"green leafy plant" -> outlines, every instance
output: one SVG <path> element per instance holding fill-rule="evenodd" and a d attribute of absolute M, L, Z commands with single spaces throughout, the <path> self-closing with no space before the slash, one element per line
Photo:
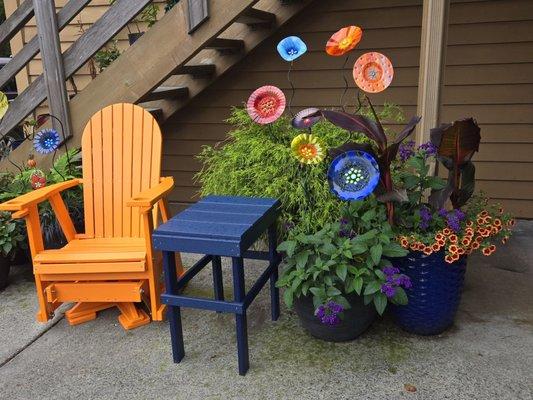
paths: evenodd
<path fill-rule="evenodd" d="M 101 49 L 95 54 L 94 59 L 99 69 L 99 72 L 101 72 L 107 68 L 110 64 L 120 56 L 120 51 L 117 44 L 119 42 L 115 39 L 108 43 L 105 47 Z"/>
<path fill-rule="evenodd" d="M 53 166 L 45 176 L 48 185 L 75 178 L 81 177 L 82 173 L 81 166 L 81 153 L 79 149 L 72 149 L 62 155 L 54 162 Z M 24 194 L 33 190 L 30 181 L 31 174 L 35 172 L 35 168 L 27 168 L 17 175 L 8 174 L 0 175 L 0 202 L 9 200 Z M 49 203 L 45 202 L 39 205 L 39 213 L 42 231 L 47 247 L 59 247 L 65 244 L 65 239 L 61 228 Z M 83 206 L 83 196 L 81 187 L 76 187 L 63 192 L 62 196 L 67 208 L 78 232 L 83 232 L 83 222 L 84 211 Z"/>
<path fill-rule="evenodd" d="M 287 118 L 283 117 L 269 125 L 261 125 L 254 123 L 244 109 L 234 109 L 232 115 L 228 120 L 234 127 L 227 140 L 214 146 L 205 147 L 199 156 L 204 168 L 195 176 L 201 184 L 201 194 L 235 195 L 273 197 L 280 199 L 282 204 L 282 212 L 281 221 L 285 227 L 297 226 L 300 232 L 313 233 L 327 224 L 338 221 L 344 203 L 331 193 L 327 180 L 328 159 L 316 165 L 302 165 L 291 152 L 290 143 L 301 132 L 291 127 Z M 370 142 L 364 135 L 347 131 L 323 120 L 313 127 L 313 135 L 319 138 L 326 148 L 335 148 L 349 141 Z M 396 106 L 387 104 L 378 115 L 384 118 L 393 115 L 397 120 L 402 118 Z M 370 116 L 369 110 L 363 110 Z"/>
<path fill-rule="evenodd" d="M 0 212 L 0 255 L 6 258 L 13 259 L 18 249 L 26 247 L 26 238 L 23 225 L 20 221 L 12 220 L 10 213 L 4 212 Z"/>
<path fill-rule="evenodd" d="M 165 13 L 166 13 L 176 5 L 179 1 L 180 0 L 167 0 L 166 2 L 165 9 L 164 7 Z"/>
<path fill-rule="evenodd" d="M 440 153 L 433 143 L 422 144 L 416 151 L 412 142 L 400 149 L 400 160 L 394 168 L 394 177 L 396 184 L 407 192 L 408 202 L 398 203 L 395 215 L 395 229 L 399 234 L 399 241 L 404 248 L 414 251 L 420 251 L 427 255 L 442 251 L 446 262 L 453 263 L 463 256 L 480 249 L 484 255 L 491 255 L 496 249 L 496 243 L 500 241 L 505 243 L 510 236 L 514 221 L 511 215 L 503 211 L 498 205 L 490 204 L 485 195 L 479 194 L 472 197 L 469 189 L 466 197 L 470 199 L 459 208 L 446 209 L 442 203 L 432 204 L 432 195 L 427 199 L 427 192 L 437 193 L 441 196 L 447 197 L 456 190 L 442 178 L 429 175 L 430 164 L 435 162 L 435 156 Z M 458 189 L 458 199 L 464 195 L 464 185 Z M 451 182 L 456 182 L 454 177 Z"/>
<path fill-rule="evenodd" d="M 138 19 L 141 23 L 142 22 L 146 23 L 148 28 L 152 27 L 157 21 L 157 17 L 159 9 L 157 5 L 153 3 L 152 3 L 148 5 L 147 5 L 140 14 Z"/>
<path fill-rule="evenodd" d="M 396 236 L 387 220 L 385 206 L 372 197 L 362 202 L 351 202 L 344 209 L 344 217 L 338 222 L 325 224 L 317 233 L 309 234 L 295 231 L 290 234 L 288 239 L 279 245 L 278 251 L 284 252 L 286 265 L 277 286 L 285 288 L 284 297 L 287 306 L 291 307 L 295 298 L 303 296 L 312 296 L 315 309 L 332 301 L 346 309 L 351 307 L 345 296 L 352 294 L 362 295 L 366 304 L 373 303 L 379 314 L 383 314 L 388 301 L 398 304 L 407 304 L 407 298 L 402 286 L 409 286 L 410 282 L 407 277 L 400 275 L 395 271 L 386 257 L 403 257 L 408 253 L 394 240 Z"/>

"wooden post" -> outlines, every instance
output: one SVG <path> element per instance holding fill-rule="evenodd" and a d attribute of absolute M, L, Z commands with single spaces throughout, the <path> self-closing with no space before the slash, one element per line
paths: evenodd
<path fill-rule="evenodd" d="M 65 74 L 58 30 L 57 19 L 54 0 L 33 0 L 40 49 L 43 65 L 43 73 L 48 96 L 49 113 L 57 118 L 61 121 L 62 125 L 54 118 L 52 118 L 52 126 L 66 138 L 71 137 L 71 124 L 69 110 L 68 97 L 65 79 Z"/>
<path fill-rule="evenodd" d="M 417 144 L 429 141 L 429 135 L 430 129 L 440 125 L 440 111 L 445 62 L 445 57 L 447 41 L 447 34 L 449 7 L 450 0 L 424 0 L 423 5 L 422 35 L 421 40 L 419 81 L 418 92 L 418 103 L 417 114 L 423 117 L 417 128 L 416 135 Z"/>

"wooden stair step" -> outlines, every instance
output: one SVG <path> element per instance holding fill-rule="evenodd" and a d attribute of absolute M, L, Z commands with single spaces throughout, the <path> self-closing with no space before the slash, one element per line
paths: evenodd
<path fill-rule="evenodd" d="M 146 111 L 150 112 L 155 119 L 159 122 L 162 120 L 163 116 L 163 111 L 161 108 L 155 107 L 144 107 Z"/>
<path fill-rule="evenodd" d="M 189 95 L 189 91 L 187 87 L 170 87 L 162 86 L 157 88 L 150 93 L 144 96 L 141 100 L 141 102 L 155 101 L 157 100 L 179 98 L 184 98 Z"/>
<path fill-rule="evenodd" d="M 178 68 L 174 71 L 174 75 L 184 75 L 189 74 L 196 78 L 202 78 L 211 77 L 216 71 L 216 65 L 212 64 L 199 64 L 197 65 L 184 65 Z"/>
<path fill-rule="evenodd" d="M 229 52 L 241 52 L 244 48 L 244 41 L 242 40 L 233 39 L 215 38 L 208 44 L 205 47 L 209 49 L 215 49 L 220 51 Z"/>
<path fill-rule="evenodd" d="M 276 15 L 272 13 L 254 8 L 250 8 L 239 16 L 236 22 L 245 24 L 253 28 L 271 28 L 276 20 Z"/>

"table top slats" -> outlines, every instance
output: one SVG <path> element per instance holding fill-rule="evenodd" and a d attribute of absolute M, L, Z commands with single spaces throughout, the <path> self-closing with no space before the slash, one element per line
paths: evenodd
<path fill-rule="evenodd" d="M 238 256 L 255 242 L 268 227 L 275 222 L 280 212 L 280 202 L 275 199 L 226 196 L 208 196 L 175 216 L 155 230 L 153 237 L 154 248 L 161 250 L 199 253 L 215 255 Z"/>

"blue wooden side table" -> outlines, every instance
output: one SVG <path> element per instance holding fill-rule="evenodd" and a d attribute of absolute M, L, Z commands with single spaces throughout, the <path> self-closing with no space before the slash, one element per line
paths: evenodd
<path fill-rule="evenodd" d="M 270 281 L 272 321 L 279 318 L 279 289 L 275 286 L 278 276 L 278 269 L 281 259 L 277 252 L 276 222 L 280 212 L 280 202 L 275 199 L 219 196 L 209 196 L 181 212 L 153 232 L 153 248 L 163 251 L 163 261 L 166 291 L 162 296 L 162 302 L 168 306 L 168 313 L 174 362 L 178 363 L 184 358 L 184 347 L 180 308 L 187 307 L 236 314 L 236 323 L 239 375 L 245 375 L 249 367 L 249 358 L 246 311 L 268 280 Z M 212 266 L 214 287 L 214 299 L 197 298 L 182 295 L 178 292 L 199 272 L 211 262 Z M 266 260 L 270 264 L 246 294 L 245 287 L 243 258 Z M 224 300 L 221 264 L 221 256 L 232 257 L 232 264 L 234 297 L 233 301 Z M 205 255 L 194 265 L 190 268 L 178 280 L 175 267 L 175 252 L 198 253 Z M 248 249 L 266 232 L 268 233 L 269 251 L 252 251 Z"/>

